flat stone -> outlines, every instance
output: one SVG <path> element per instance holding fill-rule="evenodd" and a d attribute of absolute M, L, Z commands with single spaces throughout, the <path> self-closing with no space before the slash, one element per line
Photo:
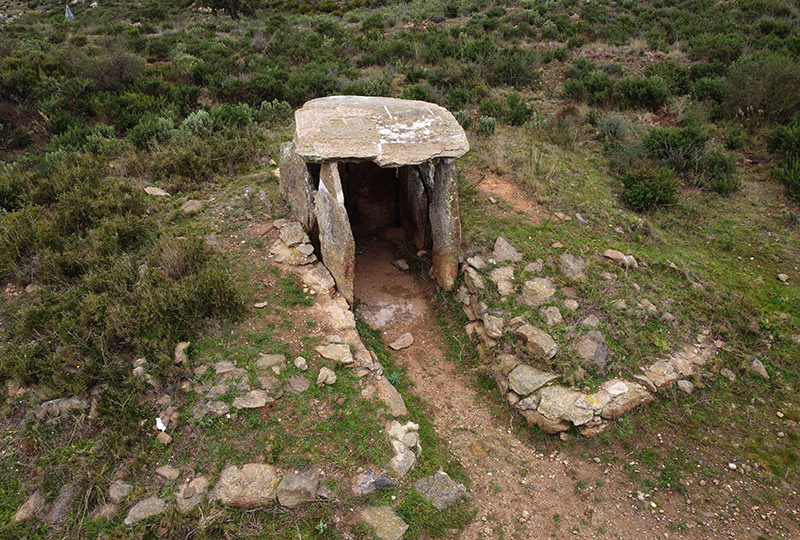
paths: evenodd
<path fill-rule="evenodd" d="M 560 419 L 553 420 L 548 418 L 537 411 L 533 410 L 521 410 L 520 413 L 526 420 L 529 424 L 538 426 L 541 429 L 546 433 L 551 434 L 556 434 L 568 430 L 572 425 L 571 423 Z"/>
<path fill-rule="evenodd" d="M 592 314 L 584 318 L 579 321 L 579 325 L 591 329 L 597 329 L 601 323 L 599 319 L 596 315 Z"/>
<path fill-rule="evenodd" d="M 474 293 L 480 290 L 484 290 L 486 285 L 484 279 L 478 272 L 478 271 L 471 267 L 467 267 L 464 276 L 464 280 L 470 292 Z"/>
<path fill-rule="evenodd" d="M 679 379 L 681 375 L 677 372 L 672 363 L 666 360 L 660 360 L 648 367 L 644 368 L 644 373 L 653 383 L 658 388 L 662 388 L 670 385 Z"/>
<path fill-rule="evenodd" d="M 316 381 L 316 386 L 321 387 L 327 385 L 332 385 L 336 383 L 337 377 L 335 373 L 330 369 L 326 367 L 322 367 L 319 372 Z"/>
<path fill-rule="evenodd" d="M 160 197 L 169 196 L 169 193 L 162 189 L 154 186 L 148 186 L 143 189 L 148 195 Z"/>
<path fill-rule="evenodd" d="M 282 367 L 286 361 L 286 358 L 284 354 L 279 354 L 261 353 L 256 360 L 256 368 L 264 371 L 268 370 L 275 366 Z"/>
<path fill-rule="evenodd" d="M 412 334 L 407 332 L 400 336 L 389 345 L 390 348 L 395 351 L 404 349 L 410 347 L 414 342 L 414 338 Z"/>
<path fill-rule="evenodd" d="M 467 264 L 478 270 L 482 270 L 488 268 L 488 263 L 483 255 L 475 255 L 467 258 Z"/>
<path fill-rule="evenodd" d="M 309 243 L 310 240 L 303 227 L 298 221 L 287 221 L 280 227 L 279 238 L 289 247 L 295 247 L 300 245 Z"/>
<path fill-rule="evenodd" d="M 203 501 L 210 485 L 208 478 L 204 476 L 199 476 L 180 486 L 176 499 L 176 505 L 179 512 L 184 513 L 190 512 L 194 508 Z"/>
<path fill-rule="evenodd" d="M 405 259 L 396 259 L 391 261 L 391 264 L 397 268 L 399 270 L 403 271 L 407 271 L 411 268 L 410 267 Z"/>
<path fill-rule="evenodd" d="M 554 306 L 548 306 L 540 308 L 540 313 L 548 326 L 552 326 L 563 323 L 563 318 L 558 308 Z"/>
<path fill-rule="evenodd" d="M 223 470 L 218 481 L 208 497 L 210 501 L 218 500 L 224 504 L 240 507 L 249 508 L 260 506 L 273 502 L 276 498 L 275 492 L 280 480 L 275 467 L 266 464 L 250 463 L 240 467 L 233 465 L 229 466 Z"/>
<path fill-rule="evenodd" d="M 552 373 L 544 372 L 526 364 L 520 364 L 515 367 L 509 372 L 508 377 L 509 387 L 516 393 L 521 396 L 526 396 L 534 392 L 560 376 Z"/>
<path fill-rule="evenodd" d="M 326 267 L 321 263 L 318 262 L 310 265 L 303 266 L 301 272 L 301 279 L 304 285 L 316 293 L 323 294 L 329 292 L 335 288 L 335 282 L 332 276 Z"/>
<path fill-rule="evenodd" d="M 465 486 L 452 480 L 447 473 L 440 471 L 432 476 L 420 479 L 414 484 L 415 490 L 438 510 L 442 511 L 451 506 L 467 493 Z"/>
<path fill-rule="evenodd" d="M 685 393 L 689 395 L 693 393 L 695 386 L 692 382 L 684 379 L 680 379 L 677 383 L 678 388 Z"/>
<path fill-rule="evenodd" d="M 301 266 L 310 264 L 316 262 L 317 258 L 312 247 L 311 249 L 306 248 L 300 249 L 305 244 L 295 247 L 288 247 L 282 240 L 278 239 L 273 244 L 270 249 L 270 253 L 277 262 L 293 266 Z"/>
<path fill-rule="evenodd" d="M 215 400 L 205 402 L 204 407 L 204 414 L 208 414 L 212 416 L 219 417 L 223 416 L 229 413 L 229 405 L 223 401 Z"/>
<path fill-rule="evenodd" d="M 514 282 L 514 266 L 506 266 L 504 267 L 496 268 L 490 272 L 490 279 L 497 285 L 499 295 L 504 298 L 513 294 L 516 289 Z"/>
<path fill-rule="evenodd" d="M 565 309 L 566 309 L 573 312 L 577 310 L 579 307 L 579 305 L 577 301 L 573 299 L 568 299 L 564 301 L 564 305 Z"/>
<path fill-rule="evenodd" d="M 408 529 L 408 525 L 397 515 L 391 507 L 386 506 L 380 507 L 367 507 L 360 511 L 361 519 L 373 528 L 377 537 L 381 540 L 401 540 L 405 533 Z"/>
<path fill-rule="evenodd" d="M 180 469 L 179 469 L 167 464 L 162 466 L 158 467 L 155 472 L 159 475 L 166 479 L 173 480 L 177 479 L 180 474 Z"/>
<path fill-rule="evenodd" d="M 276 493 L 279 504 L 284 507 L 290 508 L 294 508 L 306 502 L 311 502 L 315 500 L 321 471 L 316 467 L 311 467 L 300 473 L 286 473 L 277 488 Z"/>
<path fill-rule="evenodd" d="M 41 495 L 39 491 L 35 491 L 19 508 L 14 515 L 12 519 L 15 522 L 20 522 L 25 521 L 36 515 L 40 514 L 44 509 L 46 502 L 45 498 Z"/>
<path fill-rule="evenodd" d="M 493 339 L 499 339 L 503 336 L 504 322 L 503 318 L 491 315 L 486 313 L 483 317 L 484 326 L 487 336 Z"/>
<path fill-rule="evenodd" d="M 368 494 L 385 487 L 389 487 L 397 485 L 395 481 L 383 474 L 379 475 L 375 474 L 371 469 L 367 469 L 358 475 L 355 480 L 355 493 L 362 495 Z"/>
<path fill-rule="evenodd" d="M 308 161 L 319 162 L 334 160 L 345 161 L 371 161 L 382 167 L 400 167 L 404 165 L 417 165 L 435 158 L 458 158 L 470 149 L 464 131 L 449 111 L 435 104 L 418 101 L 379 97 L 345 96 L 334 96 L 311 100 L 295 113 L 295 128 L 296 153 Z"/>
<path fill-rule="evenodd" d="M 89 409 L 89 402 L 85 399 L 75 396 L 66 398 L 58 398 L 41 403 L 35 413 L 37 419 L 43 420 L 49 417 L 59 417 L 67 414 L 73 411 L 84 410 Z"/>
<path fill-rule="evenodd" d="M 631 255 L 627 255 L 617 250 L 612 249 L 608 249 L 602 254 L 607 258 L 612 260 L 617 263 L 626 268 L 637 268 L 638 264 L 635 258 Z"/>
<path fill-rule="evenodd" d="M 606 368 L 610 351 L 604 337 L 600 332 L 593 330 L 573 344 L 573 348 L 580 358 L 587 362 L 589 362 L 598 369 L 602 371 Z"/>
<path fill-rule="evenodd" d="M 527 272 L 534 274 L 538 274 L 542 272 L 544 268 L 544 261 L 541 259 L 537 259 L 525 265 L 524 270 Z"/>
<path fill-rule="evenodd" d="M 631 410 L 641 405 L 654 401 L 654 396 L 642 386 L 636 383 L 626 382 L 627 391 L 616 396 L 607 404 L 605 405 L 601 414 L 602 418 L 609 420 L 616 420 Z"/>
<path fill-rule="evenodd" d="M 233 402 L 233 407 L 237 409 L 251 409 L 260 408 L 266 405 L 268 401 L 271 401 L 266 391 L 262 390 L 251 390 L 244 395 L 236 397 Z"/>
<path fill-rule="evenodd" d="M 214 369 L 216 374 L 224 374 L 232 372 L 237 368 L 234 363 L 230 361 L 221 361 L 214 364 Z"/>
<path fill-rule="evenodd" d="M 498 263 L 507 262 L 505 261 L 517 262 L 521 261 L 523 258 L 522 254 L 510 243 L 504 237 L 498 237 L 494 245 L 493 256 L 494 260 Z"/>
<path fill-rule="evenodd" d="M 307 361 L 304 357 L 300 356 L 299 356 L 294 359 L 293 363 L 296 368 L 302 371 L 306 371 L 308 369 L 308 365 Z"/>
<path fill-rule="evenodd" d="M 349 345 L 341 343 L 330 343 L 332 344 L 322 345 L 315 347 L 315 351 L 324 358 L 340 362 L 345 365 L 354 363 L 354 360 Z"/>
<path fill-rule="evenodd" d="M 309 379 L 301 374 L 295 374 L 290 376 L 287 382 L 288 390 L 293 393 L 300 394 L 304 392 L 309 389 L 311 383 Z"/>
<path fill-rule="evenodd" d="M 118 509 L 116 504 L 112 503 L 106 503 L 97 507 L 92 511 L 91 515 L 91 519 L 96 520 L 102 519 L 111 520 L 116 516 Z"/>
<path fill-rule="evenodd" d="M 192 213 L 200 211 L 203 207 L 203 202 L 199 200 L 194 199 L 190 199 L 185 202 L 181 205 L 181 210 L 185 213 Z"/>
<path fill-rule="evenodd" d="M 586 263 L 584 259 L 580 257 L 577 257 L 569 253 L 562 253 L 559 257 L 559 263 L 563 274 L 570 280 L 582 280 L 586 278 L 585 270 L 586 268 Z"/>
<path fill-rule="evenodd" d="M 129 510 L 128 514 L 124 520 L 124 525 L 132 525 L 148 518 L 159 514 L 163 512 L 167 509 L 167 503 L 162 499 L 154 495 L 138 502 Z"/>
<path fill-rule="evenodd" d="M 514 331 L 516 337 L 522 341 L 528 351 L 542 359 L 548 360 L 554 357 L 558 350 L 558 346 L 550 335 L 530 324 L 525 323 Z"/>
<path fill-rule="evenodd" d="M 124 482 L 120 480 L 115 480 L 110 483 L 108 490 L 108 494 L 110 499 L 116 503 L 121 501 L 133 490 L 133 486 L 131 484 Z"/>
<path fill-rule="evenodd" d="M 280 380 L 270 373 L 266 373 L 258 376 L 258 381 L 262 389 L 271 392 L 281 388 L 282 384 Z"/>
<path fill-rule="evenodd" d="M 404 477 L 413 467 L 416 462 L 416 455 L 411 451 L 406 451 L 395 455 L 390 461 L 389 465 L 395 472 L 399 478 Z"/>
<path fill-rule="evenodd" d="M 378 396 L 389 408 L 389 413 L 395 418 L 407 415 L 408 411 L 402 396 L 386 377 L 381 376 L 375 382 Z"/>
<path fill-rule="evenodd" d="M 576 406 L 576 402 L 583 394 L 560 386 L 551 386 L 541 389 L 540 394 L 540 402 L 537 410 L 539 413 L 552 420 L 561 420 L 568 421 L 577 426 L 584 424 L 590 421 L 594 415 L 592 411 Z"/>
<path fill-rule="evenodd" d="M 728 379 L 731 382 L 735 382 L 736 378 L 736 376 L 730 369 L 726 368 L 721 368 L 719 374 Z"/>
<path fill-rule="evenodd" d="M 176 364 L 184 364 L 187 362 L 188 358 L 187 352 L 191 342 L 181 342 L 176 345 L 174 352 L 174 360 Z"/>
<path fill-rule="evenodd" d="M 765 379 L 769 379 L 770 377 L 766 369 L 761 361 L 757 359 L 753 359 L 749 367 L 751 372 Z"/>
<path fill-rule="evenodd" d="M 521 301 L 527 305 L 538 306 L 551 300 L 556 292 L 556 288 L 552 281 L 548 278 L 537 277 L 526 281 L 523 284 L 521 295 Z"/>

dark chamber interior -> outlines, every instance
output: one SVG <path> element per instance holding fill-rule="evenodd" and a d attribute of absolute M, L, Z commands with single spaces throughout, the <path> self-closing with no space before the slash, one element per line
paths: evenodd
<path fill-rule="evenodd" d="M 382 168 L 371 162 L 362 163 L 339 163 L 339 170 L 345 202 L 345 207 L 348 214 L 353 234 L 356 239 L 366 237 L 382 229 L 399 223 L 398 201 L 400 194 L 400 181 L 398 177 L 398 169 L 392 168 Z"/>

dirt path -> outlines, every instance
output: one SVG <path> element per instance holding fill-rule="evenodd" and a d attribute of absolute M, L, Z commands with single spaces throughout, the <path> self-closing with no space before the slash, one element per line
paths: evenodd
<path fill-rule="evenodd" d="M 544 455 L 512 434 L 508 426 L 499 424 L 471 387 L 472 374 L 466 373 L 446 358 L 442 350 L 442 334 L 430 306 L 430 290 L 407 272 L 402 272 L 391 265 L 392 256 L 387 246 L 376 240 L 365 242 L 366 252 L 357 258 L 356 297 L 361 303 L 361 312 L 370 324 L 381 329 L 387 344 L 405 332 L 411 332 L 415 338 L 413 346 L 394 354 L 415 385 L 413 390 L 429 404 L 433 412 L 433 422 L 439 434 L 448 441 L 452 454 L 464 465 L 471 480 L 470 499 L 479 513 L 460 537 L 467 540 L 485 538 L 611 538 L 638 539 L 673 538 L 755 538 L 758 532 L 745 520 L 724 525 L 715 531 L 714 527 L 691 526 L 699 519 L 685 497 L 677 493 L 660 493 L 657 508 L 649 508 L 649 501 L 636 500 L 635 488 L 620 469 L 596 463 L 591 457 L 584 459 L 560 454 Z M 681 531 L 683 519 L 691 527 Z"/>

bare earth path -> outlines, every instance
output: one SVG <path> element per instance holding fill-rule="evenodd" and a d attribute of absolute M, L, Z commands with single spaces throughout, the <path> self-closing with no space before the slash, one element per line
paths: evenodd
<path fill-rule="evenodd" d="M 362 314 L 371 325 L 382 330 L 387 344 L 406 331 L 415 336 L 413 346 L 393 354 L 415 385 L 413 391 L 429 404 L 437 432 L 448 441 L 453 456 L 463 464 L 472 481 L 469 496 L 477 512 L 476 518 L 459 537 L 467 540 L 482 538 L 612 538 L 637 539 L 673 538 L 756 538 L 760 531 L 747 518 L 724 524 L 710 522 L 706 528 L 694 524 L 703 518 L 681 493 L 660 493 L 657 508 L 642 508 L 650 503 L 636 500 L 635 487 L 618 467 L 614 468 L 571 454 L 543 455 L 516 437 L 506 425 L 501 425 L 472 388 L 473 376 L 446 359 L 442 349 L 442 333 L 430 306 L 431 290 L 407 272 L 402 272 L 391 265 L 392 256 L 387 246 L 376 240 L 368 240 L 364 254 L 357 257 L 356 294 Z M 686 530 L 677 524 L 682 520 L 690 525 Z"/>

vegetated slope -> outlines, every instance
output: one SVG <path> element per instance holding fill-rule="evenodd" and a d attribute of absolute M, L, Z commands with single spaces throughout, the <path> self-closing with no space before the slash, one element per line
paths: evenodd
<path fill-rule="evenodd" d="M 533 259 L 553 257 L 553 241 L 586 255 L 617 247 L 646 260 L 651 268 L 639 275 L 621 274 L 610 292 L 598 272 L 580 295 L 607 317 L 620 370 L 633 369 L 641 361 L 681 344 L 700 327 L 710 327 L 730 345 L 719 361 L 739 378 L 696 381 L 708 387 L 690 397 L 671 396 L 597 441 L 575 443 L 577 450 L 633 455 L 632 475 L 644 489 L 685 490 L 701 481 L 688 473 L 697 470 L 716 501 L 725 499 L 724 482 L 714 488 L 715 470 L 733 460 L 750 460 L 748 474 L 763 488 L 733 497 L 734 507 L 709 519 L 724 520 L 736 512 L 763 512 L 797 485 L 798 230 L 798 114 L 799 46 L 797 5 L 785 2 L 741 1 L 728 4 L 605 2 L 450 2 L 390 3 L 366 7 L 352 3 L 266 3 L 236 22 L 175 3 L 85 3 L 74 6 L 75 21 L 65 20 L 62 7 L 33 2 L 12 6 L 21 16 L 0 27 L 0 150 L 6 163 L 0 173 L 0 275 L 3 283 L 1 382 L 34 386 L 38 392 L 6 403 L 8 434 L 16 449 L 2 461 L 8 487 L 2 516 L 13 514 L 27 488 L 41 484 L 52 497 L 78 454 L 95 453 L 77 468 L 87 470 L 149 451 L 128 442 L 141 436 L 136 423 L 154 412 L 154 404 L 138 400 L 148 387 L 130 376 L 131 361 L 146 356 L 156 377 L 175 387 L 181 378 L 170 363 L 174 343 L 243 315 L 242 284 L 250 280 L 230 272 L 235 264 L 202 241 L 207 232 L 174 203 L 155 203 L 141 188 L 154 182 L 181 200 L 210 197 L 215 185 L 252 168 L 261 155 L 276 156 L 277 142 L 287 139 L 291 108 L 312 97 L 335 93 L 386 95 L 434 101 L 451 108 L 469 132 L 474 150 L 463 164 L 503 175 L 552 212 L 581 213 L 591 224 L 588 230 L 549 218 L 536 227 L 512 212 L 485 212 L 486 201 L 465 185 L 463 212 L 468 247 L 483 250 L 502 233 Z M 44 426 L 26 428 L 22 422 L 27 403 L 73 394 L 95 396 L 99 417 L 83 430 L 69 422 L 50 433 Z M 634 305 L 644 296 L 678 317 L 675 325 L 610 309 L 605 300 L 614 294 Z M 771 376 L 768 382 L 751 376 L 746 369 L 754 358 L 763 362 Z M 594 375 L 573 367 L 574 383 L 592 385 Z M 668 446 L 653 445 L 667 425 L 674 437 Z M 230 205 L 236 218 L 253 210 Z"/>

